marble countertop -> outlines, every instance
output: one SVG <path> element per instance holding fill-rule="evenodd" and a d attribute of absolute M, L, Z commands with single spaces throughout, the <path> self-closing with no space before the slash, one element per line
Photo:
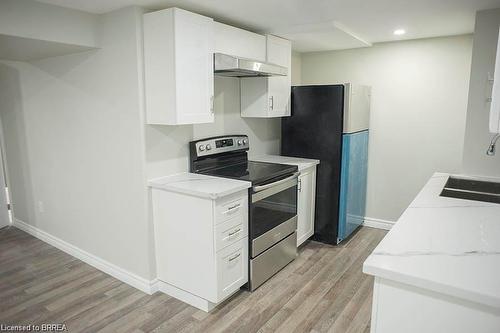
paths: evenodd
<path fill-rule="evenodd" d="M 248 158 L 250 160 L 264 162 L 284 164 L 294 165 L 298 165 L 298 170 L 301 171 L 320 163 L 320 161 L 315 159 L 310 159 L 291 157 L 275 155 L 259 155 Z"/>
<path fill-rule="evenodd" d="M 182 173 L 149 180 L 148 185 L 153 188 L 201 197 L 214 200 L 239 191 L 245 190 L 251 187 L 251 183 L 250 182 L 217 177 L 191 173 Z"/>
<path fill-rule="evenodd" d="M 363 271 L 367 274 L 430 290 L 496 308 L 500 308 L 500 204 L 442 197 L 438 196 L 450 175 L 436 172 L 393 227 L 364 263 Z"/>

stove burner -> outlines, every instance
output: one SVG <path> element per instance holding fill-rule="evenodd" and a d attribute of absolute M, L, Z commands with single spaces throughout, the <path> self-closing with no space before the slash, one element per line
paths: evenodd
<path fill-rule="evenodd" d="M 192 172 L 221 177 L 249 181 L 254 185 L 260 185 L 272 180 L 283 178 L 297 172 L 297 166 L 251 161 L 248 160 L 247 152 L 249 148 L 248 137 L 240 135 L 232 135 L 234 136 L 210 138 L 191 142 L 190 147 L 191 159 L 190 163 Z M 207 152 L 207 147 L 211 148 Z M 203 147 L 202 151 L 199 147 Z"/>

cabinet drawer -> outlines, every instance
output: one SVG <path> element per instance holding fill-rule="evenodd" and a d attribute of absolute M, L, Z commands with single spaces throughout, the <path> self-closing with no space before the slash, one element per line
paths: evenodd
<path fill-rule="evenodd" d="M 218 251 L 235 242 L 244 237 L 248 236 L 248 224 L 246 219 L 240 214 L 235 217 L 231 219 L 215 226 L 215 234 L 216 250 Z"/>
<path fill-rule="evenodd" d="M 218 288 L 218 300 L 221 301 L 236 291 L 248 281 L 248 238 L 244 236 L 244 238 L 233 244 L 225 248 L 217 253 Z"/>
<path fill-rule="evenodd" d="M 237 193 L 237 195 L 228 196 L 227 198 L 224 198 L 217 202 L 215 212 L 216 216 L 215 217 L 216 224 L 223 222 L 236 217 L 240 216 L 246 219 L 248 212 L 248 195 L 246 191 L 242 193 Z"/>

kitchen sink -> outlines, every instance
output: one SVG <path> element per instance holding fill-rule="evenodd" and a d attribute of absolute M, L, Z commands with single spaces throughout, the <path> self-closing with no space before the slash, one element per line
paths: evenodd
<path fill-rule="evenodd" d="M 499 203 L 500 205 L 500 183 L 453 177 L 449 177 L 440 195 L 440 196 L 486 202 Z"/>

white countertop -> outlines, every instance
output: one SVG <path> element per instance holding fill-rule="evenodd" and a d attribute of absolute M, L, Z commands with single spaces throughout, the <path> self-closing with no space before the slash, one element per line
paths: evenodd
<path fill-rule="evenodd" d="M 212 199 L 214 200 L 242 190 L 246 190 L 252 186 L 250 182 L 210 176 L 200 174 L 188 173 L 181 173 L 150 180 L 148 183 L 150 187 L 158 189 L 180 193 L 200 197 Z"/>
<path fill-rule="evenodd" d="M 291 157 L 275 155 L 258 155 L 249 158 L 249 160 L 256 161 L 274 163 L 293 165 L 297 165 L 299 172 L 313 166 L 318 165 L 321 161 L 314 159 L 310 159 Z"/>
<path fill-rule="evenodd" d="M 439 195 L 448 178 L 449 174 L 435 173 L 390 231 L 364 263 L 363 271 L 368 274 L 434 291 L 490 306 L 500 309 L 500 204 L 441 197 Z"/>

